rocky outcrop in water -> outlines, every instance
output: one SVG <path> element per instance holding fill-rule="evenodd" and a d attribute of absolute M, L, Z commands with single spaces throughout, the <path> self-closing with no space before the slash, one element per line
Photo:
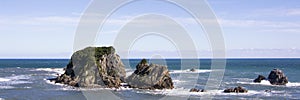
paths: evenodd
<path fill-rule="evenodd" d="M 262 82 L 261 81 L 266 79 L 264 76 L 260 75 L 252 82 L 258 83 Z"/>
<path fill-rule="evenodd" d="M 239 86 L 238 87 L 225 89 L 223 92 L 226 93 L 247 93 L 248 91 L 249 90 L 242 88 L 244 87 Z"/>
<path fill-rule="evenodd" d="M 74 53 L 69 63 L 66 68 L 65 73 L 55 79 L 55 82 L 58 83 L 69 84 L 67 85 L 82 87 L 97 87 L 110 88 L 114 87 L 116 88 L 120 87 L 121 83 L 125 81 L 125 69 L 123 64 L 119 56 L 115 53 L 115 49 L 112 47 L 89 47 L 82 50 L 80 50 Z"/>
<path fill-rule="evenodd" d="M 273 69 L 270 73 L 268 77 L 269 82 L 273 85 L 284 85 L 288 83 L 288 79 L 282 71 L 278 69 Z"/>
<path fill-rule="evenodd" d="M 174 88 L 173 83 L 168 70 L 166 66 L 159 65 L 155 64 L 150 64 L 150 66 L 147 62 L 147 60 L 143 59 L 136 67 L 136 69 L 133 74 L 128 77 L 127 80 L 128 85 L 133 88 L 148 89 L 172 89 Z"/>
<path fill-rule="evenodd" d="M 192 88 L 192 90 L 191 88 L 189 92 L 206 92 L 206 90 L 202 89 Z"/>

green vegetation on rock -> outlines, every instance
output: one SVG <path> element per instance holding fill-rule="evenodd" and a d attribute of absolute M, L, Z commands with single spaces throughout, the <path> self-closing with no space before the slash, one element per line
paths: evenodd
<path fill-rule="evenodd" d="M 107 47 L 95 47 L 95 53 L 94 57 L 96 58 L 96 61 L 99 61 L 99 58 L 103 55 L 108 54 L 106 55 L 110 54 L 114 54 L 115 53 L 115 49 L 111 46 Z"/>
<path fill-rule="evenodd" d="M 142 59 L 140 62 L 140 64 L 147 64 L 148 63 L 146 59 Z"/>

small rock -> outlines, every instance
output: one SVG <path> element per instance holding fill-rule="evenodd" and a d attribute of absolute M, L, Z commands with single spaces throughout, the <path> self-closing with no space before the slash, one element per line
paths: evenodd
<path fill-rule="evenodd" d="M 199 92 L 201 90 L 194 88 L 192 88 L 192 90 L 191 88 L 189 92 Z"/>
<path fill-rule="evenodd" d="M 202 88 L 200 92 L 207 92 L 207 91 L 203 89 Z"/>
<path fill-rule="evenodd" d="M 194 72 L 197 71 L 193 68 L 189 70 L 192 72 Z"/>
<path fill-rule="evenodd" d="M 249 91 L 245 89 L 240 86 L 237 86 L 239 87 L 225 89 L 223 92 L 226 93 L 246 93 Z"/>
<path fill-rule="evenodd" d="M 201 89 L 192 88 L 192 90 L 191 88 L 189 92 L 205 92 L 207 91 L 203 89 L 199 90 Z"/>
<path fill-rule="evenodd" d="M 271 90 L 265 90 L 265 92 L 271 92 Z"/>
<path fill-rule="evenodd" d="M 262 81 L 260 80 L 265 80 L 266 78 L 264 76 L 260 75 L 252 82 L 259 83 Z"/>

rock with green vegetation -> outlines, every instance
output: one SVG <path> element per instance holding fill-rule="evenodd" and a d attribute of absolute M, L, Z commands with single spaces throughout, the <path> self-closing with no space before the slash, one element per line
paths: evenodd
<path fill-rule="evenodd" d="M 136 67 L 136 69 L 133 74 L 128 77 L 127 80 L 128 85 L 133 88 L 146 89 L 172 89 L 174 88 L 173 83 L 168 70 L 166 66 L 159 65 L 155 64 L 148 64 L 146 59 L 143 59 Z"/>
<path fill-rule="evenodd" d="M 121 86 L 120 82 L 121 83 L 124 82 L 125 78 L 125 69 L 123 64 L 119 56 L 115 53 L 115 49 L 112 47 L 88 47 L 86 48 L 78 51 L 73 54 L 71 59 L 69 63 L 66 68 L 65 73 L 57 78 L 56 79 L 56 83 L 62 83 L 67 84 L 72 86 L 87 87 L 97 87 L 110 88 L 114 87 L 117 88 Z"/>

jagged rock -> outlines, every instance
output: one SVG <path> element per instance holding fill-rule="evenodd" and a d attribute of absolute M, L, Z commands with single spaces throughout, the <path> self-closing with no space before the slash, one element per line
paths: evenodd
<path fill-rule="evenodd" d="M 168 70 L 166 66 L 159 65 L 155 64 L 150 64 L 150 66 L 147 62 L 147 60 L 143 59 L 136 67 L 136 69 L 133 74 L 128 77 L 127 80 L 128 85 L 133 88 L 148 89 L 170 89 L 174 88 L 173 83 Z"/>
<path fill-rule="evenodd" d="M 189 92 L 205 92 L 207 91 L 203 89 L 199 90 L 201 89 L 192 88 L 192 90 L 191 88 Z"/>
<path fill-rule="evenodd" d="M 288 79 L 281 70 L 277 69 L 273 69 L 270 73 L 268 77 L 269 82 L 273 85 L 284 85 L 288 83 Z"/>
<path fill-rule="evenodd" d="M 248 90 L 241 87 L 242 86 L 237 86 L 239 87 L 225 89 L 223 92 L 226 93 L 247 93 L 248 91 Z"/>
<path fill-rule="evenodd" d="M 119 56 L 115 53 L 115 49 L 112 47 L 89 47 L 82 50 L 80 50 L 74 53 L 69 63 L 66 68 L 65 73 L 60 76 L 56 78 L 55 82 L 57 83 L 61 83 L 66 84 L 73 86 L 88 87 L 108 87 L 110 88 L 115 87 L 117 88 L 121 86 L 120 83 L 125 81 L 125 69 L 123 64 Z"/>
<path fill-rule="evenodd" d="M 266 78 L 264 76 L 260 75 L 252 82 L 259 83 L 262 81 L 260 80 L 265 80 Z"/>

